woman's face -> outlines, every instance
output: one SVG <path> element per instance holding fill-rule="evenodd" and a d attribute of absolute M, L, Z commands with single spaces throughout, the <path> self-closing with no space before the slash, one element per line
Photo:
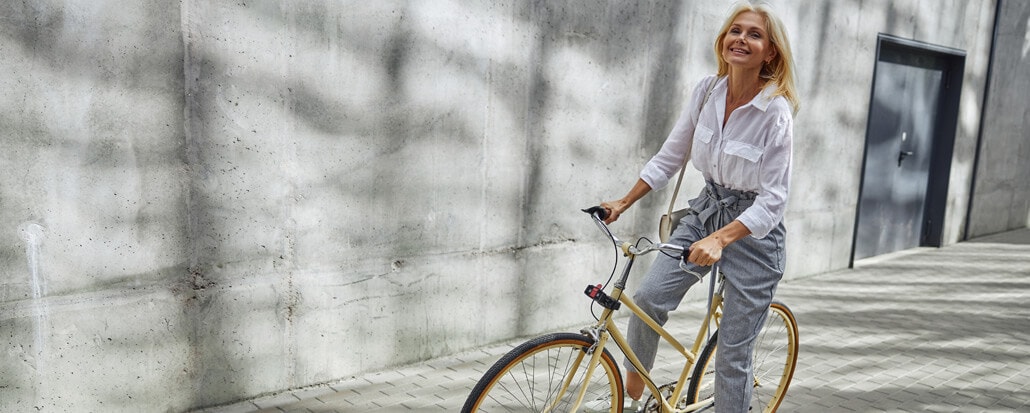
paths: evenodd
<path fill-rule="evenodd" d="M 747 11 L 738 15 L 733 21 L 729 29 L 722 40 L 722 57 L 730 66 L 747 69 L 761 69 L 763 64 L 772 60 L 775 56 L 776 52 L 769 39 L 764 18 L 755 12 Z"/>

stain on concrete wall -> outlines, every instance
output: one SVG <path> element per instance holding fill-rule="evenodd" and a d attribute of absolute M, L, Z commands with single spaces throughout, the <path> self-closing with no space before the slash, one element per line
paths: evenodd
<path fill-rule="evenodd" d="M 6 351 L 0 352 L 0 411 L 168 410 L 188 406 L 189 391 L 167 391 L 188 388 L 180 303 L 168 287 L 182 278 L 186 254 L 182 124 L 182 38 L 178 26 L 179 4 L 167 3 L 137 5 L 108 2 L 5 2 L 0 7 L 0 60 L 5 72 L 0 78 L 5 97 L 0 104 L 0 121 L 3 125 L 0 186 L 0 332 Z"/>

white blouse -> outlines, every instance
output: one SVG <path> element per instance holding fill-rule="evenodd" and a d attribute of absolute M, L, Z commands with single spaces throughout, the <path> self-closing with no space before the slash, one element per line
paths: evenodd
<path fill-rule="evenodd" d="M 771 97 L 776 85 L 770 84 L 747 104 L 740 107 L 731 114 L 724 128 L 722 124 L 726 108 L 727 79 L 712 75 L 700 81 L 667 139 L 660 150 L 645 166 L 639 177 L 654 190 L 664 188 L 688 158 L 705 179 L 732 189 L 758 193 L 755 202 L 737 218 L 751 231 L 753 237 L 763 238 L 782 221 L 788 194 L 792 155 L 793 115 L 787 100 L 783 96 Z M 717 82 L 698 119 L 698 110 L 712 81 Z"/>

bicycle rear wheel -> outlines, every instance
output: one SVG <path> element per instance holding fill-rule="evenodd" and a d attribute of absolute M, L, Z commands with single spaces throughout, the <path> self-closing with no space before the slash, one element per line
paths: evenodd
<path fill-rule="evenodd" d="M 777 410 L 788 388 L 796 366 L 799 345 L 797 323 L 790 309 L 783 303 L 775 301 L 771 305 L 767 320 L 756 339 L 753 356 L 754 386 L 752 392 L 751 409 L 755 412 L 773 413 Z M 701 353 L 693 372 L 687 395 L 689 403 L 713 397 L 716 364 L 715 359 L 718 332 L 716 332 Z"/>
<path fill-rule="evenodd" d="M 591 356 L 585 352 L 595 341 L 588 336 L 570 333 L 555 333 L 533 339 L 513 349 L 492 366 L 476 384 L 462 409 L 462 413 L 483 412 L 542 412 L 552 406 L 551 412 L 569 412 L 584 385 L 587 389 L 583 402 L 611 397 L 611 407 L 606 411 L 614 413 L 622 411 L 622 378 L 616 361 L 607 350 L 603 351 L 599 363 L 588 382 L 584 380 Z M 562 388 L 567 381 L 570 386 L 559 396 Z"/>

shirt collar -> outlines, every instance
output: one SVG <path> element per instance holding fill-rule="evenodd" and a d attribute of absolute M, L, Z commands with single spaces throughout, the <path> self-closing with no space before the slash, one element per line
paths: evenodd
<path fill-rule="evenodd" d="M 765 113 L 775 98 L 774 94 L 776 90 L 776 83 L 770 82 L 749 102 L 745 106 L 751 105 Z M 728 93 L 728 75 L 719 80 L 722 82 L 722 88 L 724 89 L 724 93 Z"/>
<path fill-rule="evenodd" d="M 750 103 L 758 109 L 766 112 L 768 108 L 771 104 L 774 99 L 773 95 L 776 90 L 776 85 L 773 83 L 768 83 L 762 90 Z"/>

